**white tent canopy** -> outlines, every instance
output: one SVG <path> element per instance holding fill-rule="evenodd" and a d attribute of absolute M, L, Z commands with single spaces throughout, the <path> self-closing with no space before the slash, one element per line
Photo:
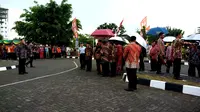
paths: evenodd
<path fill-rule="evenodd" d="M 200 34 L 192 34 L 192 35 L 182 38 L 184 40 L 200 40 Z"/>
<path fill-rule="evenodd" d="M 166 42 L 171 42 L 176 39 L 175 37 L 171 36 L 168 36 L 164 37 L 163 41 Z"/>

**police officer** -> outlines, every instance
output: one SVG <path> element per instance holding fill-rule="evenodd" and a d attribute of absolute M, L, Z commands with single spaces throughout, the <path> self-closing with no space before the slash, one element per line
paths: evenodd
<path fill-rule="evenodd" d="M 29 73 L 27 71 L 26 73 L 25 65 L 27 57 L 27 52 L 28 48 L 27 45 L 26 45 L 24 40 L 22 39 L 21 38 L 21 43 L 20 44 L 17 48 L 16 50 L 17 50 L 16 54 L 19 60 L 19 68 L 18 66 L 19 73 L 20 75 L 27 74 Z"/>

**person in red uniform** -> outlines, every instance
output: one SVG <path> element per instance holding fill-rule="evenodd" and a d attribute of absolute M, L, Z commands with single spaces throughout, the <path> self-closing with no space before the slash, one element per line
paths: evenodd
<path fill-rule="evenodd" d="M 40 52 L 39 50 L 40 55 L 40 59 L 44 59 L 44 48 L 41 44 L 40 46 Z"/>

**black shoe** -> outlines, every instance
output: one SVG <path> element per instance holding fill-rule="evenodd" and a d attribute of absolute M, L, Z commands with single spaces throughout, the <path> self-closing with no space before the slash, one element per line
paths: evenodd
<path fill-rule="evenodd" d="M 30 66 L 31 68 L 35 68 L 35 66 Z"/>
<path fill-rule="evenodd" d="M 24 72 L 23 74 L 28 74 L 28 72 Z"/>
<path fill-rule="evenodd" d="M 130 92 L 134 91 L 134 89 L 124 89 L 125 91 L 129 91 Z"/>
<path fill-rule="evenodd" d="M 24 73 L 19 73 L 19 75 L 24 75 Z"/>

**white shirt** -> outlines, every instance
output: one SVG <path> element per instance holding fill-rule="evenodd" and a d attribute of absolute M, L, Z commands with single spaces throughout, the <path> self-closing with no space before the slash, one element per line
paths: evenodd
<path fill-rule="evenodd" d="M 81 54 L 85 54 L 85 48 L 87 47 L 82 46 L 84 47 L 79 47 L 79 53 Z"/>

